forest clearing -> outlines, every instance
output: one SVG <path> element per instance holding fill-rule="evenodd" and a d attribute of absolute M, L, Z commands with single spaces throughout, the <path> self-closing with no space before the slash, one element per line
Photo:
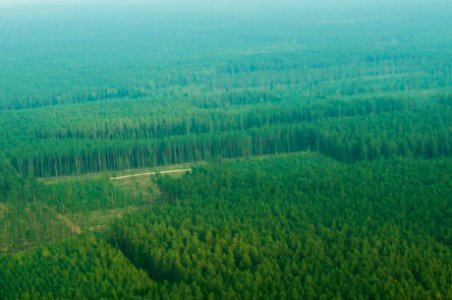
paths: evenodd
<path fill-rule="evenodd" d="M 320 1 L 267 0 L 108 1 L 0 0 L 0 299 L 327 299 L 452 299 L 452 2 L 444 0 Z"/>

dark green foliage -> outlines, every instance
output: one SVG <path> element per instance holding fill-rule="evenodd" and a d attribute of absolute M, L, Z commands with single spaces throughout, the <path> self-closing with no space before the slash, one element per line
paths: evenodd
<path fill-rule="evenodd" d="M 437 98 L 438 103 L 443 105 L 446 106 L 451 107 L 452 105 L 452 94 L 442 94 L 444 95 L 439 95 Z"/>
<path fill-rule="evenodd" d="M 23 189 L 24 186 L 28 186 L 30 189 L 33 185 L 33 180 L 25 180 L 10 163 L 4 157 L 0 156 L 0 203 L 5 202 L 9 199 L 13 199 L 15 201 L 20 201 L 29 200 L 33 192 L 29 189 L 27 194 Z"/>
<path fill-rule="evenodd" d="M 230 163 L 196 169 L 192 174 L 176 180 L 160 177 L 159 182 L 166 195 L 165 202 L 155 207 L 144 216 L 131 216 L 120 222 L 112 231 L 112 240 L 137 266 L 146 270 L 152 278 L 160 282 L 169 282 L 173 295 L 177 295 L 181 284 L 191 286 L 192 293 L 199 289 L 206 299 L 211 295 L 215 298 L 246 298 L 251 297 L 281 299 L 384 298 L 414 297 L 447 299 L 452 291 L 449 285 L 451 273 L 452 211 L 450 205 L 452 164 L 450 160 L 422 161 L 409 159 L 360 163 L 355 165 L 343 165 L 316 155 L 306 154 L 282 158 Z"/>
<path fill-rule="evenodd" d="M 3 199 L 7 197 L 10 192 L 13 188 L 16 177 L 12 171 L 9 167 L 8 164 L 3 161 L 0 161 L 0 199 Z"/>
<path fill-rule="evenodd" d="M 450 92 L 452 81 L 450 74 L 451 40 L 449 32 L 451 18 L 445 13 L 450 7 L 444 4 L 410 10 L 387 4 L 372 10 L 372 15 L 358 7 L 350 8 L 327 5 L 323 8 L 329 17 L 307 5 L 293 4 L 276 11 L 263 7 L 249 7 L 238 15 L 222 9 L 212 14 L 200 9 L 189 13 L 161 14 L 151 5 L 143 5 L 138 13 L 134 8 L 116 19 L 103 9 L 91 7 L 89 13 L 72 13 L 60 7 L 55 21 L 35 17 L 2 18 L 0 37 L 4 44 L 0 50 L 0 146 L 7 161 L 23 176 L 56 176 L 162 165 L 221 157 L 227 158 L 313 149 L 341 161 L 353 161 L 398 156 L 437 157 L 450 155 Z M 35 25 L 27 30 L 22 29 L 23 23 Z M 256 8 L 263 19 L 255 20 Z M 425 123 L 432 123 L 428 131 L 424 129 Z M 61 30 L 52 31 L 58 23 Z M 356 21 L 350 14 L 361 16 Z M 230 28 L 231 17 L 236 25 Z M 390 119 L 391 127 L 383 123 Z M 425 20 L 419 27 L 419 19 Z M 110 26 L 98 26 L 104 22 Z"/>
<path fill-rule="evenodd" d="M 451 108 L 434 105 L 415 109 L 413 103 L 403 100 L 381 99 L 363 100 L 326 102 L 322 101 L 310 104 L 275 107 L 266 105 L 254 108 L 245 115 L 242 111 L 231 113 L 217 112 L 181 117 L 172 116 L 169 120 L 146 118 L 141 121 L 129 119 L 120 123 L 120 128 L 108 128 L 106 124 L 101 124 L 93 131 L 91 126 L 84 130 L 73 131 L 69 129 L 39 137 L 30 135 L 30 139 L 40 145 L 38 152 L 28 144 L 18 140 L 17 145 L 8 150 L 12 152 L 11 164 L 24 176 L 53 176 L 145 167 L 205 160 L 214 157 L 232 158 L 266 154 L 286 153 L 308 149 L 318 151 L 343 162 L 375 159 L 381 157 L 410 156 L 415 157 L 433 158 L 450 155 L 451 149 L 449 142 L 452 127 Z M 72 122 L 70 116 L 62 118 L 68 122 Z M 18 152 L 18 148 L 27 150 Z"/>

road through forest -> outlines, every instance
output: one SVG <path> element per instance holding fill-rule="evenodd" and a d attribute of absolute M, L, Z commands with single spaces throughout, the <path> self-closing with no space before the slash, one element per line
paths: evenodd
<path fill-rule="evenodd" d="M 120 180 L 135 177 L 152 175 L 161 174 L 180 174 L 190 172 L 192 171 L 191 167 L 186 169 L 169 170 L 157 172 L 149 172 L 133 174 L 120 176 L 108 178 L 111 180 Z"/>

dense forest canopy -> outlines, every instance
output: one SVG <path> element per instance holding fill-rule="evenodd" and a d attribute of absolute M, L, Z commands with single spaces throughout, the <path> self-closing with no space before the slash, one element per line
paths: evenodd
<path fill-rule="evenodd" d="M 208 299 L 265 298 L 281 299 L 356 298 L 399 298 L 448 299 L 450 295 L 452 223 L 450 202 L 452 165 L 450 159 L 423 160 L 404 158 L 346 164 L 312 153 L 305 153 L 250 161 L 220 162 L 195 168 L 191 174 L 180 178 L 156 177 L 162 192 L 161 200 L 143 213 L 129 215 L 113 225 L 107 236 L 109 245 L 84 235 L 67 242 L 1 258 L 0 292 L 5 298 L 24 297 L 57 299 L 63 297 L 98 298 L 147 297 Z M 52 275 L 39 274 L 39 270 L 52 269 Z M 65 286 L 62 291 L 54 287 Z"/>
<path fill-rule="evenodd" d="M 26 1 L 0 2 L 0 299 L 393 299 L 397 298 L 452 299 L 452 202 L 452 61 L 452 4 L 448 1 L 203 1 L 112 1 Z"/>

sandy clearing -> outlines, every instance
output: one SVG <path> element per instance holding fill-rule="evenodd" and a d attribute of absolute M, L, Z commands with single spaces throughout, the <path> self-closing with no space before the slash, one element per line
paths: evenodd
<path fill-rule="evenodd" d="M 81 228 L 75 224 L 70 220 L 68 218 L 61 214 L 57 214 L 57 218 L 62 221 L 66 223 L 70 228 L 72 233 L 77 235 L 81 234 Z"/>

